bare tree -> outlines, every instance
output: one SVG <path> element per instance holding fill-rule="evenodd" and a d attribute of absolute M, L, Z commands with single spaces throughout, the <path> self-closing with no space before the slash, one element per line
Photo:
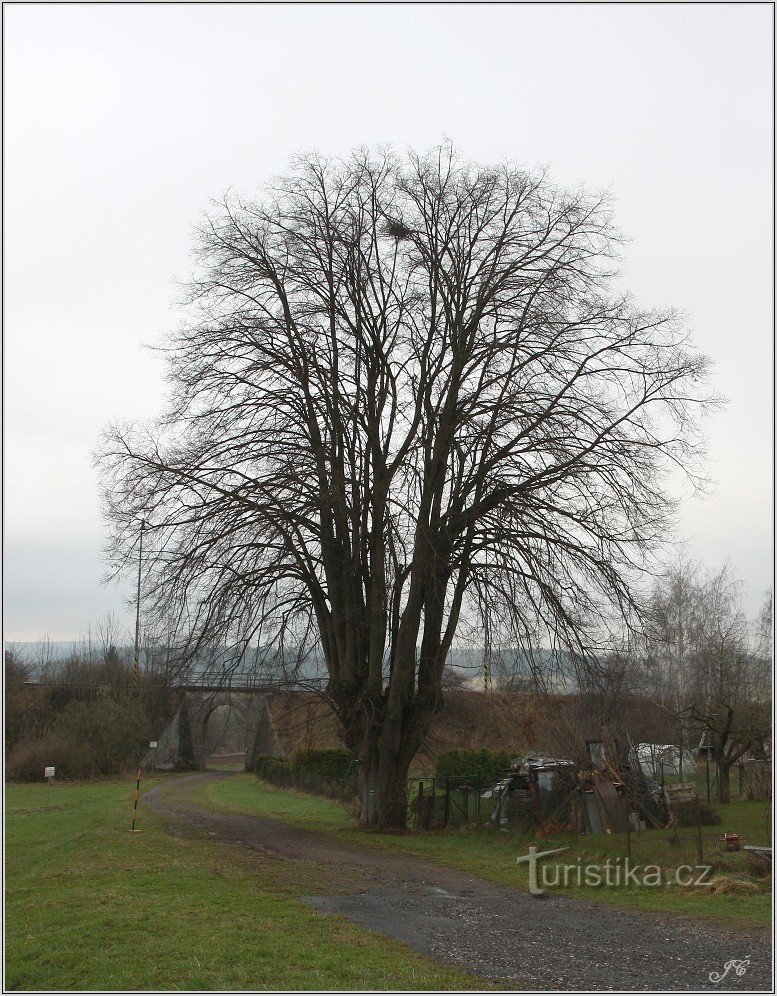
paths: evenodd
<path fill-rule="evenodd" d="M 693 699 L 687 713 L 689 721 L 705 734 L 716 766 L 718 800 L 723 803 L 730 802 L 730 773 L 735 763 L 752 750 L 761 749 L 770 729 L 770 709 L 768 685 L 761 673 L 761 662 L 754 658 L 741 646 L 735 650 L 729 647 L 716 658 L 716 682 L 709 697 L 701 702 Z"/>
<path fill-rule="evenodd" d="M 700 566 L 686 557 L 682 556 L 658 578 L 651 594 L 647 616 L 648 620 L 646 664 L 650 673 L 650 684 L 658 694 L 661 704 L 679 714 L 684 707 L 688 680 L 689 661 L 701 643 L 703 608 L 705 599 Z"/>
<path fill-rule="evenodd" d="M 49 634 L 43 634 L 32 646 L 29 663 L 36 680 L 45 682 L 50 679 L 56 668 L 56 654 L 53 642 Z"/>
<path fill-rule="evenodd" d="M 773 659 L 773 594 L 770 588 L 765 594 L 761 608 L 755 622 L 753 638 L 754 654 L 763 661 L 769 675 L 771 671 Z"/>
<path fill-rule="evenodd" d="M 730 801 L 730 772 L 735 763 L 750 750 L 761 745 L 768 731 L 771 657 L 771 598 L 768 594 L 752 634 L 741 606 L 741 586 L 727 565 L 716 571 L 705 571 L 701 565 L 682 560 L 668 570 L 653 592 L 647 638 L 646 664 L 655 684 L 656 697 L 671 706 L 682 730 L 711 748 L 717 771 L 717 789 L 720 802 Z"/>
<path fill-rule="evenodd" d="M 121 622 L 114 613 L 108 612 L 97 621 L 95 632 L 97 644 L 100 656 L 104 660 L 116 655 L 119 647 L 128 643 L 128 635 L 123 631 Z"/>
<path fill-rule="evenodd" d="M 600 620 L 631 609 L 632 572 L 664 530 L 669 507 L 662 479 L 671 467 L 692 468 L 699 449 L 691 411 L 706 369 L 671 313 L 643 312 L 612 290 L 612 262 L 619 244 L 603 199 L 557 190 L 545 177 L 516 169 L 468 167 L 446 145 L 424 157 L 358 152 L 346 161 L 303 158 L 256 203 L 228 197 L 201 229 L 197 255 L 202 268 L 191 289 L 192 318 L 170 344 L 171 406 L 155 429 L 113 428 L 101 449 L 107 515 L 113 526 L 110 552 L 117 570 L 132 563 L 140 518 L 149 523 L 143 585 L 147 613 L 171 614 L 191 654 L 210 643 L 234 648 L 234 660 L 259 642 L 285 660 L 324 665 L 327 695 L 360 762 L 361 821 L 370 826 L 404 826 L 407 770 L 442 702 L 441 675 L 463 617 L 509 631 L 512 646 L 560 646 L 568 659 L 593 662 L 604 637 Z"/>

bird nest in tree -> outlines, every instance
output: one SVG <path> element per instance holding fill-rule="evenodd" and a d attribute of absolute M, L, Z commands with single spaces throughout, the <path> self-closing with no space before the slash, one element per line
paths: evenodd
<path fill-rule="evenodd" d="M 412 235 L 412 231 L 400 220 L 388 218 L 386 224 L 386 231 L 388 235 L 398 240 L 408 240 Z"/>

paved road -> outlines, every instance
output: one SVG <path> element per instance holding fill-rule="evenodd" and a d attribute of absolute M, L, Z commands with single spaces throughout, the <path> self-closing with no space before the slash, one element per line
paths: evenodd
<path fill-rule="evenodd" d="M 397 939 L 439 960 L 497 981 L 506 988 L 637 991 L 771 991 L 771 949 L 768 931 L 744 930 L 556 896 L 535 899 L 525 892 L 498 886 L 477 877 L 406 856 L 362 849 L 315 833 L 294 829 L 273 820 L 212 812 L 190 801 L 191 789 L 205 781 L 231 775 L 208 772 L 168 780 L 146 794 L 143 801 L 164 817 L 170 830 L 200 835 L 266 852 L 283 859 L 318 863 L 327 868 L 326 881 L 332 882 L 332 869 L 339 870 L 337 895 L 311 896 L 305 900 L 325 913 L 338 914 Z M 721 973 L 731 959 L 749 963 L 740 977 L 732 967 L 718 985 L 710 981 L 710 973 Z"/>

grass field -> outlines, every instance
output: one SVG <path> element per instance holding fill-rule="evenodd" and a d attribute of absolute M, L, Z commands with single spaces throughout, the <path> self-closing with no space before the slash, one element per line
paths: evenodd
<path fill-rule="evenodd" d="M 473 872 L 500 884 L 528 887 L 526 865 L 517 865 L 515 859 L 533 843 L 543 849 L 568 845 L 570 850 L 557 859 L 568 864 L 598 862 L 626 857 L 626 841 L 617 836 L 580 837 L 577 848 L 571 834 L 558 834 L 540 841 L 525 833 L 494 830 L 455 830 L 394 834 L 358 830 L 348 808 L 334 801 L 277 788 L 241 773 L 229 779 L 206 783 L 197 790 L 199 801 L 210 808 L 271 817 L 292 825 L 316 830 L 350 842 L 393 851 L 405 851 L 453 867 Z M 739 832 L 745 844 L 770 844 L 770 816 L 766 803 L 742 801 L 721 807 L 722 824 L 703 828 L 702 840 L 705 862 L 714 866 L 710 879 L 719 878 L 718 892 L 674 887 L 569 887 L 556 890 L 573 896 L 675 914 L 708 917 L 743 926 L 768 926 L 771 921 L 771 882 L 747 878 L 747 862 L 744 852 L 725 853 L 722 842 L 723 832 Z M 697 858 L 696 829 L 679 829 L 679 845 L 667 830 L 651 830 L 632 835 L 632 864 L 655 865 L 671 870 L 682 864 L 696 865 Z"/>
<path fill-rule="evenodd" d="M 328 870 L 318 865 L 276 861 L 234 848 L 166 836 L 153 815 L 141 807 L 141 835 L 129 835 L 133 784 L 111 782 L 87 785 L 56 785 L 52 793 L 52 811 L 44 813 L 45 787 L 9 785 L 6 789 L 6 989 L 164 989 L 200 990 L 205 989 L 484 989 L 483 980 L 443 967 L 400 944 L 335 917 L 327 917 L 298 901 L 300 896 L 317 892 L 326 881 Z M 239 784 L 245 794 L 253 785 Z"/>

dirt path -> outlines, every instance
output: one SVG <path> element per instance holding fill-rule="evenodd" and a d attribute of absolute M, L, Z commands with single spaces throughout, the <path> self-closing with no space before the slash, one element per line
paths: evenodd
<path fill-rule="evenodd" d="M 203 782 L 231 775 L 207 772 L 166 781 L 143 796 L 145 803 L 162 816 L 171 832 L 201 835 L 291 861 L 316 863 L 326 867 L 325 883 L 336 869 L 339 889 L 349 894 L 307 897 L 307 901 L 325 913 L 338 914 L 400 940 L 437 959 L 522 989 L 547 989 L 652 991 L 661 990 L 771 991 L 771 953 L 768 931 L 741 930 L 556 896 L 535 899 L 526 892 L 504 888 L 472 875 L 425 862 L 412 856 L 364 850 L 328 837 L 261 818 L 212 812 L 188 800 L 192 789 Z M 709 973 L 723 973 L 726 961 L 747 960 L 746 972 L 738 977 L 733 966 L 718 984 L 710 982 Z"/>

